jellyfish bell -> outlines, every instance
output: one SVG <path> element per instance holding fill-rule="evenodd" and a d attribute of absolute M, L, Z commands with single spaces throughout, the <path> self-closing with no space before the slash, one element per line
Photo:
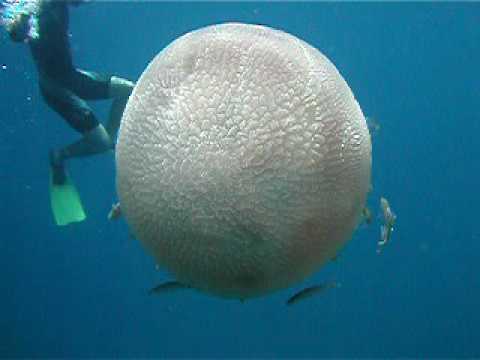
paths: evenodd
<path fill-rule="evenodd" d="M 125 109 L 116 150 L 117 188 L 124 216 L 135 236 L 159 264 L 175 275 L 179 282 L 218 296 L 244 299 L 263 295 L 289 286 L 306 278 L 335 256 L 337 252 L 350 238 L 361 217 L 370 183 L 371 161 L 371 142 L 365 118 L 348 85 L 331 62 L 315 48 L 290 34 L 263 26 L 232 23 L 206 27 L 181 36 L 156 56 L 141 75 Z"/>

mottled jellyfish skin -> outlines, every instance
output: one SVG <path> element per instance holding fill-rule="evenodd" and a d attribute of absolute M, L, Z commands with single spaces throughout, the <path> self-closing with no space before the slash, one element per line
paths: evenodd
<path fill-rule="evenodd" d="M 142 74 L 127 105 L 121 125 L 116 155 L 118 193 L 126 220 L 136 236 L 158 263 L 173 273 L 179 281 L 212 294 L 224 297 L 247 298 L 261 295 L 290 286 L 317 271 L 327 261 L 349 240 L 358 222 L 370 183 L 371 161 L 371 141 L 364 116 L 349 87 L 332 63 L 316 49 L 292 35 L 266 27 L 242 24 L 222 24 L 201 29 L 182 36 L 157 55 Z"/>

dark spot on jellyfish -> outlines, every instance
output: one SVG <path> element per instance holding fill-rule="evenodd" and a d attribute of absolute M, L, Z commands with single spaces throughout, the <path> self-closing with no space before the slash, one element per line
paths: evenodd
<path fill-rule="evenodd" d="M 184 58 L 182 63 L 182 67 L 183 71 L 187 74 L 190 74 L 195 71 L 194 70 L 196 66 L 197 62 L 197 56 L 194 54 L 190 54 Z"/>
<path fill-rule="evenodd" d="M 245 288 L 254 288 L 258 286 L 259 282 L 259 277 L 253 274 L 245 273 L 235 277 L 234 282 L 238 287 Z"/>

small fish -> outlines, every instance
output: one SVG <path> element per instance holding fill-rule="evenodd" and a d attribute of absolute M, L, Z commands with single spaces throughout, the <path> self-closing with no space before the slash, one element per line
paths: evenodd
<path fill-rule="evenodd" d="M 340 284 L 339 284 L 335 282 L 330 282 L 324 284 L 308 287 L 298 292 L 289 298 L 286 303 L 287 306 L 291 306 L 300 301 L 313 296 L 316 294 L 328 289 L 340 287 Z"/>
<path fill-rule="evenodd" d="M 370 209 L 368 207 L 364 207 L 362 211 L 362 215 L 363 219 L 367 225 L 370 225 L 372 222 L 372 215 Z"/>
<path fill-rule="evenodd" d="M 121 217 L 122 214 L 120 204 L 118 201 L 117 203 L 113 204 L 112 203 L 112 207 L 108 215 L 108 220 L 116 220 Z"/>
<path fill-rule="evenodd" d="M 366 122 L 371 136 L 373 136 L 379 131 L 381 127 L 378 121 L 373 117 L 366 117 Z"/>
<path fill-rule="evenodd" d="M 189 289 L 190 287 L 186 285 L 180 283 L 176 281 L 168 281 L 163 283 L 162 283 L 149 290 L 148 293 L 150 295 L 173 292 L 178 290 L 182 290 Z"/>
<path fill-rule="evenodd" d="M 387 199 L 381 196 L 380 202 L 380 206 L 382 213 L 384 223 L 381 227 L 381 237 L 378 243 L 379 248 L 378 248 L 377 252 L 380 252 L 380 247 L 382 247 L 389 242 L 393 231 L 397 216 L 391 209 L 390 205 Z"/>

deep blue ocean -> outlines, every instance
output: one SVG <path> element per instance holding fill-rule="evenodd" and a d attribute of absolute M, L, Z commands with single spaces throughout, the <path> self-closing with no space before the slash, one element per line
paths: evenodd
<path fill-rule="evenodd" d="M 73 357 L 240 358 L 439 358 L 480 358 L 480 232 L 479 228 L 480 180 L 479 140 L 480 128 L 480 3 L 390 3 L 244 2 L 240 3 L 110 2 L 94 2 L 71 10 L 71 43 L 75 64 L 84 69 L 117 74 L 135 81 L 155 55 L 176 38 L 202 26 L 230 21 L 262 24 L 287 31 L 321 50 L 337 67 L 350 86 L 364 112 L 381 126 L 372 139 L 372 190 L 368 200 L 376 221 L 371 226 L 360 226 L 337 261 L 327 265 L 302 284 L 266 297 L 242 303 L 187 291 L 148 297 L 147 290 L 169 277 L 167 273 L 155 269 L 154 261 L 137 240 L 130 238 L 126 221 L 110 222 L 106 217 L 116 198 L 114 156 L 104 155 L 69 162 L 69 169 L 81 194 L 88 216 L 83 222 L 63 227 L 55 226 L 50 208 L 48 186 L 48 150 L 76 140 L 77 134 L 43 102 L 38 89 L 38 76 L 26 45 L 12 43 L 2 28 L 0 38 L 0 357 Z M 379 255 L 376 251 L 380 235 L 378 197 L 386 196 L 398 218 L 391 240 Z M 334 278 L 343 285 L 287 308 L 284 301 L 298 289 Z M 110 102 L 93 103 L 98 118 L 106 120 Z"/>

